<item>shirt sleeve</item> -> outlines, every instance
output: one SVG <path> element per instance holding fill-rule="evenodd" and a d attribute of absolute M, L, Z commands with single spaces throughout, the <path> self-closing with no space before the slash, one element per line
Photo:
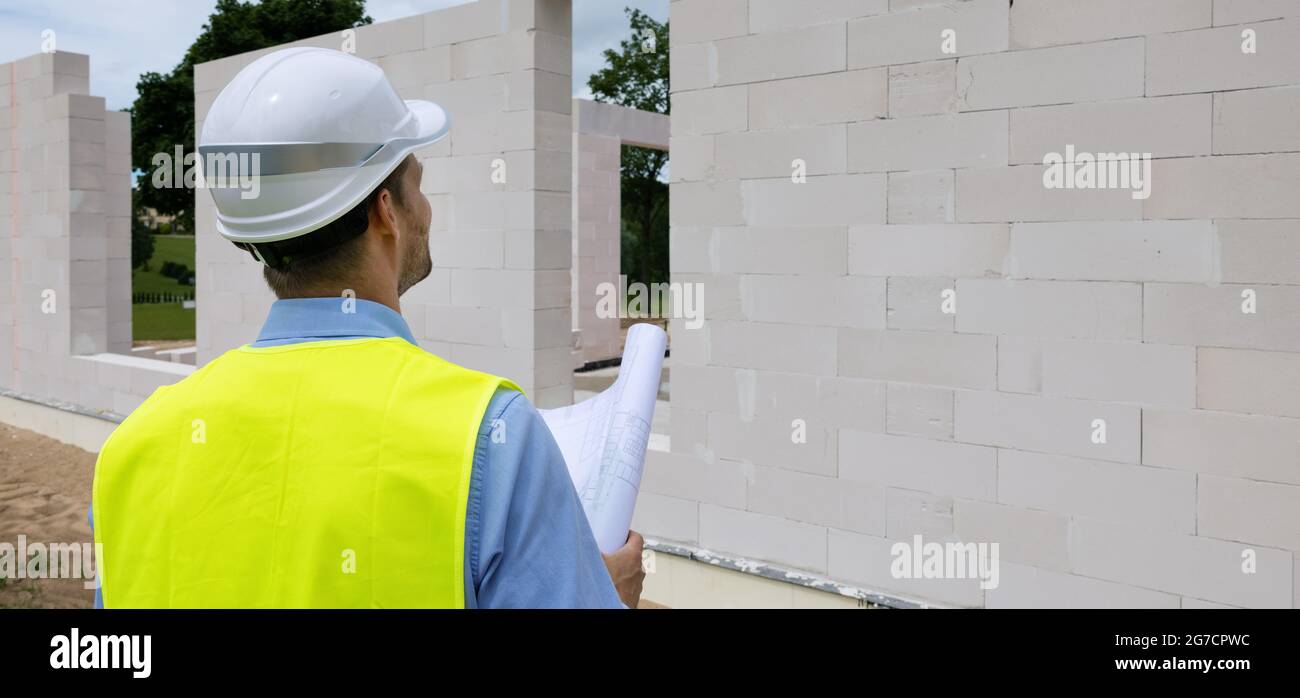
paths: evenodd
<path fill-rule="evenodd" d="M 483 608 L 624 608 L 609 576 L 557 443 L 537 410 L 520 392 L 502 389 L 493 398 L 484 417 L 476 445 L 474 484 L 467 512 L 467 554 L 473 587 L 473 605 Z"/>
<path fill-rule="evenodd" d="M 97 583 L 95 588 L 93 608 L 98 609 L 103 609 L 102 592 L 102 578 L 98 573 L 98 566 L 96 569 Z M 93 509 L 93 505 L 88 508 L 88 521 L 93 535 L 94 528 Z M 96 566 L 101 562 L 96 558 Z"/>

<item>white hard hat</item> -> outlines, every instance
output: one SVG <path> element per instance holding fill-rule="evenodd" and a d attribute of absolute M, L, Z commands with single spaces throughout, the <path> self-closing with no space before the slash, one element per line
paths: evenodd
<path fill-rule="evenodd" d="M 434 102 L 401 99 L 378 66 L 343 52 L 320 48 L 291 48 L 267 54 L 245 67 L 217 96 L 204 123 L 198 147 L 210 184 L 215 184 L 213 163 L 239 158 L 240 172 L 258 175 L 255 197 L 234 184 L 210 187 L 217 211 L 217 232 L 236 243 L 268 243 L 299 237 L 329 224 L 361 203 L 410 153 L 447 135 L 449 116 Z"/>

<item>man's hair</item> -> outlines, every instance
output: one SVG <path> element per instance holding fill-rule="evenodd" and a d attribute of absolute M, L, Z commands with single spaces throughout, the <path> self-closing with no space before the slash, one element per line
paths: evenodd
<path fill-rule="evenodd" d="M 369 213 L 383 190 L 389 191 L 395 205 L 399 208 L 405 207 L 402 179 L 412 159 L 409 155 L 359 204 L 339 218 L 323 227 L 304 236 L 309 239 L 343 241 L 293 256 L 287 266 L 277 268 L 267 265 L 263 268 L 264 279 L 278 298 L 293 298 L 336 282 L 342 282 L 357 270 L 362 262 L 362 236 L 369 226 Z"/>

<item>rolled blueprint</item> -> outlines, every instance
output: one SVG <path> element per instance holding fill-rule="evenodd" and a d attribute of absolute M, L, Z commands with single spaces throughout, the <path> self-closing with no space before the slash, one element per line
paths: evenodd
<path fill-rule="evenodd" d="M 574 405 L 540 412 L 559 445 L 600 550 L 606 555 L 621 547 L 626 541 L 640 484 L 658 391 L 667 336 L 659 326 L 642 323 L 629 328 L 618 376 L 613 385 L 596 396 Z"/>

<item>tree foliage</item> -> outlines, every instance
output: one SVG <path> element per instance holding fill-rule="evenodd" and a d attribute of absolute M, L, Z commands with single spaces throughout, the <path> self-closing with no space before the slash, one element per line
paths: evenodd
<path fill-rule="evenodd" d="M 200 63 L 371 23 L 371 18 L 365 14 L 365 0 L 263 0 L 259 2 L 241 2 L 237 0 L 218 0 L 208 22 L 181 61 L 170 73 L 146 72 L 137 83 L 138 96 L 132 107 L 132 168 L 145 173 L 140 179 L 136 216 L 146 207 L 153 207 L 159 214 L 176 216 L 174 232 L 193 234 L 194 230 L 194 191 L 181 188 L 156 188 L 152 185 L 153 157 L 158 153 L 173 154 L 179 144 L 187 155 L 195 149 L 193 68 Z"/>
<path fill-rule="evenodd" d="M 622 270 L 631 280 L 651 283 L 668 280 L 668 185 L 659 179 L 668 160 L 668 152 L 624 145 L 621 152 L 622 239 Z M 589 77 L 588 85 L 596 101 L 665 114 L 670 114 L 669 83 L 669 27 L 667 22 L 660 23 L 637 9 L 625 8 L 631 29 L 630 36 L 620 42 L 619 50 L 607 49 L 603 52 L 606 66 Z"/>
<path fill-rule="evenodd" d="M 154 235 L 155 231 L 146 225 L 139 214 L 140 209 L 138 203 L 141 193 L 137 190 L 132 194 L 133 204 L 133 213 L 131 221 L 131 268 L 148 270 L 148 262 L 152 258 L 155 244 Z"/>

